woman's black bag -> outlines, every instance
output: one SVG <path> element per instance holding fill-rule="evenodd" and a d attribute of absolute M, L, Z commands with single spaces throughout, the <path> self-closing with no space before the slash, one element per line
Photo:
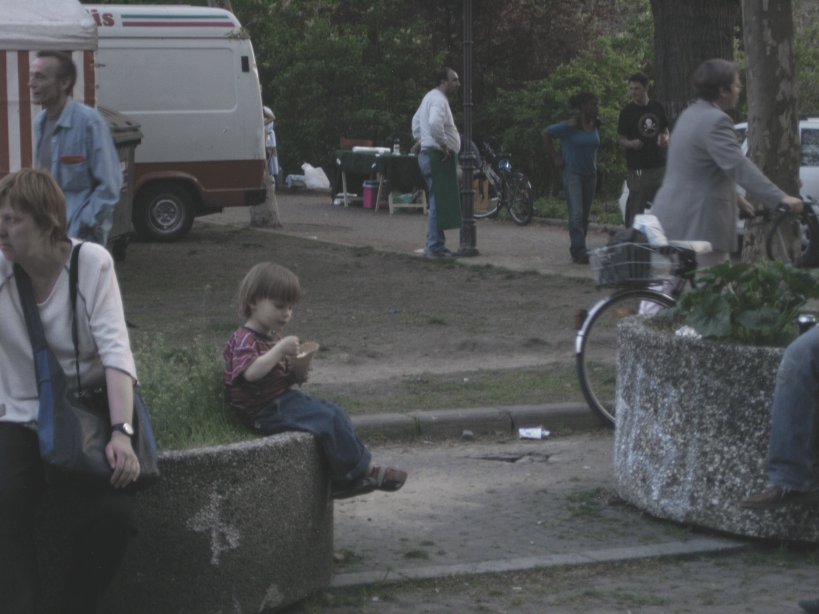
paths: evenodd
<path fill-rule="evenodd" d="M 40 452 L 45 462 L 58 473 L 100 486 L 109 485 L 112 472 L 105 455 L 105 447 L 111 438 L 111 427 L 106 388 L 83 390 L 80 379 L 76 308 L 79 267 L 79 254 L 82 244 L 78 244 L 72 251 L 69 276 L 72 317 L 72 335 L 77 363 L 77 390 L 70 390 L 60 364 L 47 343 L 28 274 L 17 264 L 14 268 L 15 277 L 33 350 L 39 397 L 38 432 Z M 155 482 L 159 476 L 157 447 L 148 411 L 139 391 L 135 386 L 132 425 L 135 431 L 132 444 L 140 465 L 140 476 L 124 490 L 138 490 Z"/>

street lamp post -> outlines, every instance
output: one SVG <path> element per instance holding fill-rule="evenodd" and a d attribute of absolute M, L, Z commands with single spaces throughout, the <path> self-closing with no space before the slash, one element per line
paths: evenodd
<path fill-rule="evenodd" d="M 472 0 L 464 0 L 463 11 L 463 46 L 464 50 L 463 81 L 464 135 L 465 142 L 461 145 L 465 153 L 462 157 L 463 164 L 462 169 L 463 178 L 461 187 L 462 221 L 460 232 L 460 243 L 459 256 L 477 256 L 475 219 L 473 215 L 474 208 L 473 172 L 475 165 L 475 158 L 471 147 L 472 141 L 472 51 L 473 47 L 472 36 Z"/>

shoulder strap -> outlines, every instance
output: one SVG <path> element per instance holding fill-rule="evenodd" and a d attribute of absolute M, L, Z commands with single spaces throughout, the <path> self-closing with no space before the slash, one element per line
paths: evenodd
<path fill-rule="evenodd" d="M 38 352 L 47 346 L 44 330 L 34 295 L 30 277 L 22 267 L 14 263 L 14 274 L 33 351 L 36 357 Z M 69 277 L 69 289 L 71 300 L 72 322 L 72 339 L 74 344 L 77 375 L 78 390 L 81 390 L 79 367 L 78 334 L 76 320 L 76 304 L 79 269 L 78 264 L 79 253 L 82 243 L 78 243 L 73 249 L 70 262 Z M 39 368 L 35 359 L 35 371 Z M 38 371 L 38 381 L 40 376 Z"/>
<path fill-rule="evenodd" d="M 26 272 L 16 262 L 14 265 L 14 274 L 29 335 L 33 350 L 35 353 L 46 345 L 44 331 L 34 296 L 30 278 Z"/>
<path fill-rule="evenodd" d="M 71 330 L 75 356 L 75 362 L 78 394 L 82 392 L 80 376 L 78 340 L 78 332 L 76 312 L 77 312 L 76 305 L 78 290 L 77 290 L 79 278 L 79 253 L 83 244 L 81 241 L 73 248 L 70 261 L 69 274 L 69 286 L 72 323 Z"/>

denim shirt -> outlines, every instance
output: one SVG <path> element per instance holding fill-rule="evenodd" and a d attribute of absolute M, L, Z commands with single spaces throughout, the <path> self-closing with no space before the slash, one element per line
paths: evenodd
<path fill-rule="evenodd" d="M 121 167 L 113 139 L 104 119 L 96 110 L 70 99 L 66 104 L 57 122 L 51 141 L 51 163 L 50 170 L 65 194 L 67 203 L 68 234 L 73 237 L 88 240 L 105 245 L 113 223 L 113 209 L 119 200 L 123 181 Z M 39 152 L 46 116 L 45 110 L 36 115 L 34 123 L 36 145 Z"/>

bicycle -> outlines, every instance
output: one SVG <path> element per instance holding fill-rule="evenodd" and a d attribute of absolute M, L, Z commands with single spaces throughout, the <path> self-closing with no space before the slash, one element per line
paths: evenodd
<path fill-rule="evenodd" d="M 493 218 L 498 217 L 501 209 L 506 208 L 516 224 L 521 225 L 526 225 L 530 223 L 533 215 L 533 192 L 531 182 L 523 173 L 513 170 L 508 154 L 496 154 L 489 143 L 484 142 L 481 154 L 482 160 L 477 179 L 488 179 L 489 199 L 489 205 L 485 211 L 475 211 L 473 215 L 475 219 Z"/>
<path fill-rule="evenodd" d="M 803 197 L 805 205 L 801 213 L 780 212 L 774 219 L 766 237 L 766 256 L 771 260 L 789 263 L 795 266 L 807 268 L 819 265 L 819 217 L 817 217 L 817 205 L 811 197 Z M 799 237 L 800 250 L 798 254 L 794 252 L 791 242 L 793 236 Z"/>
<path fill-rule="evenodd" d="M 686 284 L 695 285 L 694 277 L 697 266 L 696 255 L 712 251 L 710 243 L 703 241 L 675 241 L 666 246 L 656 246 L 634 243 L 622 243 L 595 249 L 590 252 L 590 265 L 598 274 L 597 287 L 615 287 L 614 293 L 598 302 L 587 312 L 580 310 L 577 315 L 575 347 L 577 372 L 582 392 L 588 405 L 612 428 L 615 422 L 615 397 L 617 377 L 617 324 L 622 318 L 634 315 L 649 316 L 675 305 Z"/>

